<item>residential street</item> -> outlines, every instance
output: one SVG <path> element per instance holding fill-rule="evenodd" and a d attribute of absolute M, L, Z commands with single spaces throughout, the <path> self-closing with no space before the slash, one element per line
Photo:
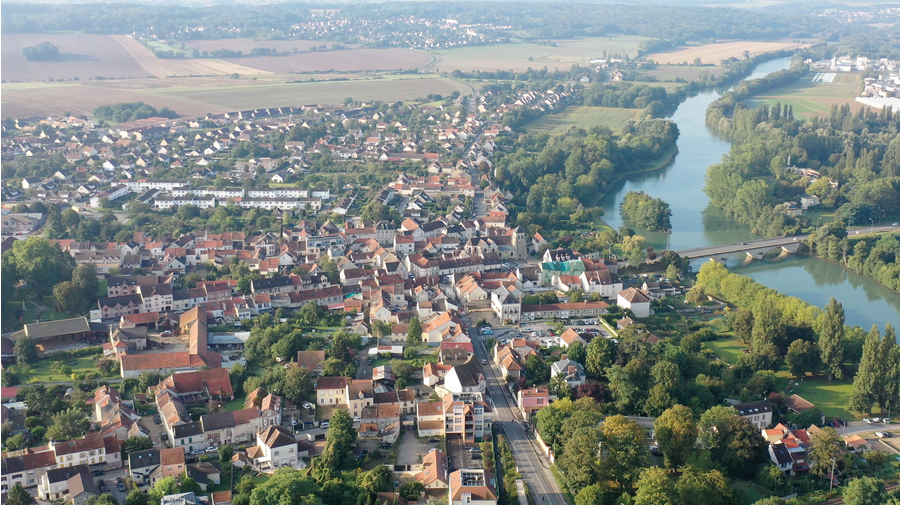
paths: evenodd
<path fill-rule="evenodd" d="M 566 505 L 565 499 L 549 469 L 550 463 L 539 451 L 524 431 L 517 411 L 512 409 L 515 405 L 503 380 L 492 365 L 481 367 L 488 382 L 487 391 L 491 398 L 494 410 L 494 425 L 499 424 L 507 438 L 512 453 L 525 482 L 533 494 L 536 503 L 556 505 Z M 480 361 L 485 358 L 492 363 L 488 352 L 480 335 L 471 331 L 476 358 Z M 501 338 L 513 328 L 499 327 L 495 329 L 495 338 Z M 475 328 L 468 314 L 463 317 L 467 326 Z"/>

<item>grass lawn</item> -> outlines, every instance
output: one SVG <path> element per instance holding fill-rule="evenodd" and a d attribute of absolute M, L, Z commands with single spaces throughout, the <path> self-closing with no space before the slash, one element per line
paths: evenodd
<path fill-rule="evenodd" d="M 240 410 L 244 409 L 244 404 L 246 400 L 246 395 L 239 395 L 241 396 L 236 396 L 235 400 L 226 403 L 225 407 L 225 411 L 228 412 Z"/>
<path fill-rule="evenodd" d="M 750 102 L 754 104 L 765 103 L 772 105 L 779 101 L 783 106 L 789 104 L 793 106 L 794 115 L 803 118 L 809 118 L 815 115 L 827 115 L 832 105 L 850 104 L 854 111 L 863 106 L 853 100 L 856 94 L 857 83 L 852 82 L 814 83 L 810 82 L 817 72 L 810 72 L 807 76 L 791 84 L 770 91 L 764 94 L 753 97 Z"/>
<path fill-rule="evenodd" d="M 738 340 L 734 338 L 730 339 L 704 342 L 704 345 L 713 350 L 720 359 L 730 364 L 736 364 L 738 360 L 743 354 L 742 350 L 748 348 L 748 347 Z"/>
<path fill-rule="evenodd" d="M 791 388 L 789 385 L 797 381 L 784 368 L 776 373 L 777 383 L 778 388 L 785 391 L 785 395 L 797 394 L 814 404 L 829 418 L 853 418 L 853 414 L 843 409 L 849 402 L 852 391 L 852 383 L 844 380 L 834 380 L 829 383 L 825 377 L 808 377 L 800 381 L 800 385 Z M 720 340 L 703 343 L 711 349 L 723 360 L 730 364 L 735 364 L 742 354 L 741 350 L 748 347 L 736 339 L 732 338 L 725 340 Z"/>
<path fill-rule="evenodd" d="M 634 109 L 599 107 L 572 106 L 557 114 L 546 114 L 525 126 L 528 133 L 541 133 L 558 134 L 563 133 L 573 126 L 586 129 L 596 126 L 605 126 L 617 133 L 621 132 L 626 122 L 637 118 L 641 112 L 641 109 Z"/>
<path fill-rule="evenodd" d="M 58 372 L 51 369 L 51 365 L 57 360 L 53 360 L 51 354 L 51 358 L 43 359 L 28 367 L 28 373 L 19 373 L 22 383 L 52 382 L 55 381 L 66 381 L 71 380 L 70 376 L 63 375 Z M 65 363 L 71 368 L 71 373 L 77 374 L 95 373 L 99 375 L 102 373 L 94 366 L 97 359 L 96 355 L 87 357 L 81 357 L 69 360 Z"/>

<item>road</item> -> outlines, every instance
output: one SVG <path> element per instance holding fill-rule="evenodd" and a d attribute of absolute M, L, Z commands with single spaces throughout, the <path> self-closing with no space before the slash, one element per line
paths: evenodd
<path fill-rule="evenodd" d="M 726 254 L 750 250 L 765 247 L 775 247 L 805 241 L 810 235 L 809 234 L 786 237 L 780 237 L 768 239 L 764 239 L 735 244 L 726 244 L 676 251 L 680 256 L 688 258 L 697 258 L 721 254 Z M 889 225 L 882 225 L 878 226 L 871 226 L 848 228 L 848 236 L 865 235 L 888 231 L 896 231 L 900 230 L 897 226 Z"/>
<path fill-rule="evenodd" d="M 505 382 L 493 365 L 481 367 L 488 383 L 487 391 L 492 401 L 494 412 L 493 423 L 502 427 L 519 470 L 524 480 L 534 497 L 536 503 L 554 505 L 568 505 L 549 468 L 549 461 L 543 456 L 523 429 L 518 411 L 513 409 L 514 403 Z M 471 332 L 476 357 L 480 362 L 485 359 L 492 363 L 488 352 L 484 345 L 483 338 L 475 331 Z M 494 336 L 498 339 L 513 329 L 497 328 Z M 466 325 L 471 328 L 475 328 L 467 314 L 463 318 Z"/>

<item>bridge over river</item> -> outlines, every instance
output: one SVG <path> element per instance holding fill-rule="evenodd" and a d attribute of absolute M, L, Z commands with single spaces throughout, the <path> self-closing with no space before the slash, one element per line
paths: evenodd
<path fill-rule="evenodd" d="M 707 259 L 718 261 L 724 263 L 738 253 L 745 253 L 748 260 L 760 260 L 772 251 L 777 251 L 780 256 L 796 253 L 809 235 L 798 235 L 797 236 L 770 238 L 732 244 L 715 245 L 676 251 L 679 255 L 692 261 Z M 852 236 L 899 230 L 898 226 L 890 225 L 858 227 L 848 229 L 848 235 Z"/>

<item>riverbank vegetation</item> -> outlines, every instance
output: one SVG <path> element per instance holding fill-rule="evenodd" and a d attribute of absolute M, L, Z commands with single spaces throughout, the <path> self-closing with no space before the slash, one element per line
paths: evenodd
<path fill-rule="evenodd" d="M 522 135 L 517 138 L 507 137 L 511 142 L 509 154 L 500 154 L 496 161 L 496 182 L 514 196 L 508 207 L 517 224 L 532 233 L 542 231 L 551 236 L 558 232 L 578 230 L 579 224 L 591 223 L 602 214 L 602 210 L 592 206 L 598 195 L 624 174 L 641 170 L 674 148 L 678 135 L 677 126 L 671 121 L 655 119 L 628 123 L 620 137 L 613 136 L 610 130 L 601 128 L 584 129 L 571 129 L 563 135 Z"/>
<path fill-rule="evenodd" d="M 671 230 L 671 210 L 668 204 L 659 198 L 654 198 L 646 194 L 642 191 L 629 191 L 625 196 L 621 205 L 621 209 L 624 216 L 632 221 L 640 228 L 652 231 L 665 232 Z"/>
<path fill-rule="evenodd" d="M 858 225 L 874 219 L 900 215 L 900 141 L 896 134 L 900 126 L 900 114 L 887 109 L 880 111 L 861 109 L 854 114 L 848 105 L 832 108 L 828 118 L 815 117 L 809 122 L 795 118 L 791 107 L 761 105 L 755 109 L 747 107 L 739 101 L 763 90 L 773 89 L 804 74 L 807 68 L 798 57 L 790 69 L 742 85 L 713 103 L 707 112 L 707 122 L 734 142 L 723 163 L 708 168 L 705 190 L 712 204 L 740 223 L 767 237 L 796 234 L 811 222 L 789 211 L 805 193 L 819 198 L 818 210 L 836 209 L 838 217 L 851 225 Z"/>
<path fill-rule="evenodd" d="M 856 272 L 874 279 L 892 289 L 900 291 L 900 234 L 895 233 L 876 236 L 868 236 L 854 237 L 848 236 L 842 222 L 839 221 L 828 226 L 824 226 L 814 235 L 810 238 L 809 243 L 816 254 L 824 258 L 839 262 Z"/>

